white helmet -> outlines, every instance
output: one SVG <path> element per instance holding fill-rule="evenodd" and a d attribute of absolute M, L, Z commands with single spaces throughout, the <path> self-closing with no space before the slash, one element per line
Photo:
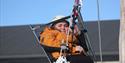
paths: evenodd
<path fill-rule="evenodd" d="M 55 16 L 52 20 L 52 22 L 55 21 L 59 20 L 65 17 L 66 16 L 61 15 L 57 15 L 59 16 Z"/>
<path fill-rule="evenodd" d="M 69 26 L 69 22 L 65 19 L 68 19 L 69 17 L 69 16 L 57 15 L 59 16 L 55 16 L 51 21 L 49 24 L 51 24 L 51 26 L 52 26 L 57 23 L 62 22 L 66 22 Z"/>

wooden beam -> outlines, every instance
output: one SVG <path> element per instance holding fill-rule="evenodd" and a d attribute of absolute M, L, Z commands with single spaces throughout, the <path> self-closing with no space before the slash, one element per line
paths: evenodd
<path fill-rule="evenodd" d="M 125 63 L 125 0 L 121 0 L 121 15 L 120 24 L 120 28 L 119 41 L 119 59 L 120 63 Z"/>

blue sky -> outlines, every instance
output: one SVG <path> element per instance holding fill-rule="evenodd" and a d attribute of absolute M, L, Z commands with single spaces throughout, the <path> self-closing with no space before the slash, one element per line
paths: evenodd
<path fill-rule="evenodd" d="M 59 15 L 64 15 L 66 16 L 71 14 L 72 8 L 73 8 L 74 0 L 0 0 L 0 26 L 9 26 L 18 25 L 35 24 L 44 24 L 50 22 L 54 16 Z M 120 0 L 99 0 L 100 6 L 100 16 L 101 20 L 119 19 L 120 19 Z M 83 4 L 81 12 L 84 19 L 84 21 L 88 21 L 97 20 L 97 5 L 96 0 L 83 0 Z"/>

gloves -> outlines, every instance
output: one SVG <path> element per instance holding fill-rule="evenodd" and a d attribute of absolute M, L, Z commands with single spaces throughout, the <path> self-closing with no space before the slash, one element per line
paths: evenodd
<path fill-rule="evenodd" d="M 81 47 L 81 46 L 77 46 L 76 45 L 75 50 L 81 52 L 85 50 Z"/>
<path fill-rule="evenodd" d="M 67 48 L 66 44 L 61 44 L 61 49 L 64 50 L 68 50 L 68 46 Z"/>

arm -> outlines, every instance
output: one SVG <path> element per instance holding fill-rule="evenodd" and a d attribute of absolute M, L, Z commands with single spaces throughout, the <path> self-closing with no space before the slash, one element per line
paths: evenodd
<path fill-rule="evenodd" d="M 41 34 L 40 35 L 40 44 L 45 45 L 49 47 L 55 47 L 59 48 L 60 46 L 60 39 L 59 41 L 56 37 L 56 34 L 51 31 L 52 32 L 45 31 Z"/>
<path fill-rule="evenodd" d="M 82 29 L 79 36 L 78 34 L 78 40 L 79 40 L 78 44 L 83 47 L 86 52 L 88 51 L 88 50 L 85 39 L 84 32 Z"/>
<path fill-rule="evenodd" d="M 57 31 L 53 31 L 49 32 L 46 31 L 40 34 L 40 44 L 44 47 L 46 51 L 51 52 L 56 51 L 60 51 L 60 47 L 62 39 L 64 39 L 65 42 L 66 40 L 66 34 L 62 33 L 57 33 Z M 71 38 L 71 36 L 68 37 Z M 71 41 L 71 39 L 68 40 Z"/>
<path fill-rule="evenodd" d="M 61 48 L 56 47 L 52 47 L 44 45 L 40 45 L 43 46 L 46 52 L 53 52 L 60 51 Z"/>

